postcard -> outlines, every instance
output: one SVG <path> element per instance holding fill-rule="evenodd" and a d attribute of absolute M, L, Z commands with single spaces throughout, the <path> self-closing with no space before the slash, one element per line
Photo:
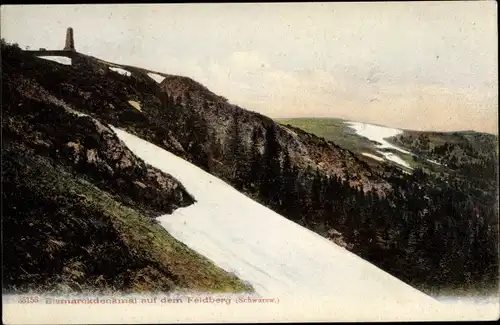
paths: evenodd
<path fill-rule="evenodd" d="M 124 4 L 100 5 L 6 5 L 1 7 L 2 111 L 2 184 L 3 322 L 7 324 L 97 324 L 271 322 L 315 322 L 495 320 L 499 318 L 498 99 L 498 50 L 496 1 L 449 2 Z"/>

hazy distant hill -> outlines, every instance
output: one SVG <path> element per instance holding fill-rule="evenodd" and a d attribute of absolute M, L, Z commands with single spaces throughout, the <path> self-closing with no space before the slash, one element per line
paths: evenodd
<path fill-rule="evenodd" d="M 424 131 L 402 130 L 402 133 L 396 136 L 387 138 L 388 142 L 405 149 L 414 155 L 397 153 L 413 167 L 420 167 L 433 172 L 453 172 L 461 174 L 465 177 L 474 177 L 474 173 L 484 179 L 494 180 L 495 169 L 498 153 L 498 136 L 491 134 L 471 131 L 438 132 Z M 336 143 L 340 146 L 356 153 L 370 164 L 375 165 L 379 162 L 361 154 L 366 153 L 376 154 L 374 150 L 377 144 L 358 134 L 346 123 L 350 121 L 337 118 L 282 118 L 276 120 L 282 124 L 300 128 Z"/>

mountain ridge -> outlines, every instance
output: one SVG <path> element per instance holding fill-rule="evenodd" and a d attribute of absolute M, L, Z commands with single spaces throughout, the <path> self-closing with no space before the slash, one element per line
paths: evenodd
<path fill-rule="evenodd" d="M 7 51 L 2 48 L 2 67 L 7 84 L 19 85 L 29 78 L 49 92 L 41 97 L 53 96 L 69 105 L 76 111 L 126 131 L 185 159 L 225 181 L 244 194 L 295 222 L 325 237 L 340 236 L 336 242 L 345 242 L 347 248 L 372 263 L 427 293 L 443 286 L 484 285 L 497 275 L 495 255 L 498 235 L 495 230 L 494 208 L 488 205 L 492 200 L 488 191 L 479 192 L 472 198 L 471 185 L 454 182 L 445 175 L 427 175 L 418 169 L 408 176 L 393 167 L 370 166 L 350 151 L 322 138 L 301 130 L 287 128 L 260 114 L 242 109 L 190 78 L 179 76 L 167 76 L 159 83 L 138 67 L 129 76 L 117 73 L 92 58 L 88 65 L 67 66 L 48 61 L 14 49 Z M 460 224 L 460 231 L 467 229 L 475 234 L 469 243 L 458 242 L 458 230 L 445 226 L 453 223 Z M 465 259 L 455 253 L 457 247 L 463 247 Z M 456 201 L 446 200 L 450 194 L 464 198 Z M 434 252 L 433 247 L 439 247 L 439 254 Z M 460 262 L 464 271 L 455 267 Z M 479 217 L 472 218 L 474 210 Z M 432 203 L 427 199 L 429 193 Z"/>

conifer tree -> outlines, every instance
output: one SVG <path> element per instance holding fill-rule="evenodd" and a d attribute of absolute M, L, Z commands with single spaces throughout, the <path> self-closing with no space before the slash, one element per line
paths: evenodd
<path fill-rule="evenodd" d="M 260 191 L 263 196 L 267 199 L 268 203 L 274 206 L 279 203 L 279 191 L 281 186 L 282 178 L 280 157 L 281 153 L 281 148 L 277 138 L 276 124 L 272 123 L 266 127 L 266 133 L 265 137 L 266 139 L 263 160 L 263 176 L 261 182 Z"/>
<path fill-rule="evenodd" d="M 284 208 L 289 214 L 293 219 L 296 219 L 300 213 L 298 203 L 299 199 L 296 186 L 297 172 L 292 165 L 290 155 L 287 147 L 284 149 L 283 168 L 283 184 L 282 194 L 284 198 L 283 205 Z"/>
<path fill-rule="evenodd" d="M 229 143 L 228 147 L 229 151 L 229 155 L 232 156 L 232 160 L 231 173 L 230 177 L 233 179 L 235 186 L 238 190 L 242 190 L 246 182 L 245 171 L 247 166 L 246 163 L 247 158 L 245 152 L 245 148 L 242 140 L 241 131 L 240 115 L 239 111 L 235 111 L 233 115 L 232 121 L 230 126 L 229 135 Z"/>
<path fill-rule="evenodd" d="M 258 145 L 258 130 L 259 129 L 255 128 L 252 133 L 252 140 L 251 151 L 250 164 L 248 182 L 254 185 L 254 190 L 260 190 L 259 184 L 260 184 L 262 177 L 262 159 L 260 151 Z"/>

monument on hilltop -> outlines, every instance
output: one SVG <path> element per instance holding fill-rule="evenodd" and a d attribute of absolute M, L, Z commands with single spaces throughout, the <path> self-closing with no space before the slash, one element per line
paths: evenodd
<path fill-rule="evenodd" d="M 25 50 L 24 52 L 33 54 L 34 56 L 50 57 L 50 56 L 59 57 L 63 56 L 71 59 L 71 66 L 72 66 L 78 69 L 83 69 L 95 72 L 102 75 L 106 75 L 108 71 L 108 65 L 104 63 L 93 57 L 80 53 L 76 51 L 75 46 L 73 28 L 68 27 L 66 33 L 65 45 L 63 49 L 55 50 L 49 50 L 42 48 L 36 51 L 30 50 Z"/>
<path fill-rule="evenodd" d="M 64 51 L 75 51 L 74 41 L 73 34 L 73 30 L 70 26 L 67 30 L 66 35 L 66 39 L 65 44 Z"/>

